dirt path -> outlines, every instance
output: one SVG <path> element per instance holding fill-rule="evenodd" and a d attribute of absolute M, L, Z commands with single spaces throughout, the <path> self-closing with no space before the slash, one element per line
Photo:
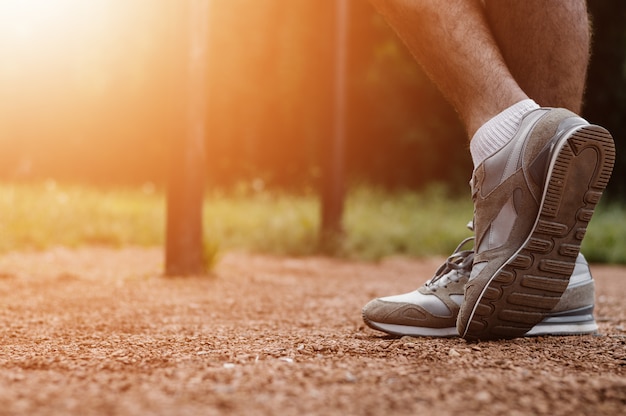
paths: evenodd
<path fill-rule="evenodd" d="M 159 249 L 136 249 L 115 250 L 90 248 L 71 251 L 62 248 L 41 253 L 14 253 L 0 257 L 0 415 L 154 415 L 279 414 L 283 415 L 422 414 L 454 415 L 461 413 L 500 414 L 625 414 L 626 403 L 626 268 L 599 266 L 592 267 L 597 287 L 597 315 L 602 334 L 598 336 L 537 338 L 472 344 L 456 339 L 389 339 L 363 326 L 359 309 L 372 297 L 410 290 L 429 276 L 441 260 L 390 259 L 377 264 L 318 258 L 281 258 L 233 253 L 224 256 L 212 277 L 177 279 L 161 278 L 162 256 Z"/>

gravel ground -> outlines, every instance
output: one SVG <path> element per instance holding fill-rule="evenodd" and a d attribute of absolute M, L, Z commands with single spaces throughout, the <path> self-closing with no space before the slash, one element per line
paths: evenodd
<path fill-rule="evenodd" d="M 602 333 L 593 336 L 528 338 L 509 341 L 470 343 L 458 339 L 390 338 L 363 326 L 359 310 L 370 298 L 412 290 L 430 276 L 442 259 L 391 258 L 375 264 L 317 257 L 286 258 L 234 253 L 225 253 L 212 276 L 185 278 L 162 278 L 163 258 L 160 249 L 57 249 L 34 253 L 10 253 L 0 257 L 0 341 L 0 415 L 169 415 L 256 414 L 279 415 L 480 414 L 626 414 L 626 267 L 592 266 L 597 288 L 596 316 Z"/>

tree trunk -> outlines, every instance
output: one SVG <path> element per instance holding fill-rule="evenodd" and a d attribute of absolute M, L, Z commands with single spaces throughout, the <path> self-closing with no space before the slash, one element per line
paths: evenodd
<path fill-rule="evenodd" d="M 165 272 L 168 276 L 192 275 L 206 273 L 202 232 L 202 209 L 205 180 L 206 91 L 209 9 L 209 0 L 189 0 L 187 6 L 186 21 L 182 28 L 187 29 L 186 44 L 187 51 L 186 62 L 182 75 L 183 98 L 184 102 L 181 121 L 184 125 L 178 140 L 174 140 L 171 147 L 171 167 L 167 198 L 167 211 Z"/>
<path fill-rule="evenodd" d="M 343 217 L 345 194 L 345 158 L 346 126 L 346 93 L 348 25 L 349 0 L 336 0 L 335 6 L 334 33 L 333 85 L 330 109 L 331 113 L 331 133 L 328 157 L 324 164 L 321 215 L 321 228 L 320 241 L 322 248 L 333 250 L 340 241 L 343 235 Z"/>

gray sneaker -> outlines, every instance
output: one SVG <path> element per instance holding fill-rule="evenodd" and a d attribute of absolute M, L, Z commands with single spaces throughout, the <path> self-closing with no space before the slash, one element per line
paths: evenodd
<path fill-rule="evenodd" d="M 610 133 L 600 126 L 592 125 L 568 110 L 543 108 L 526 113 L 515 137 L 498 152 L 485 160 L 475 171 L 472 181 L 476 243 L 474 261 L 469 281 L 465 286 L 464 301 L 458 314 L 457 327 L 459 334 L 467 340 L 509 338 L 522 336 L 547 317 L 559 302 L 573 272 L 587 225 L 610 177 L 615 157 L 614 144 Z"/>
<path fill-rule="evenodd" d="M 472 266 L 474 251 L 462 248 L 474 238 L 468 238 L 462 242 L 431 279 L 418 289 L 409 293 L 375 299 L 369 302 L 362 310 L 364 322 L 371 328 L 393 335 L 440 337 L 458 337 L 456 325 L 457 316 L 464 297 L 464 286 L 468 281 Z M 594 303 L 594 283 L 587 262 L 580 253 L 568 286 L 556 307 L 543 320 L 528 331 L 524 336 L 555 335 L 570 335 L 595 333 L 598 328 L 593 315 Z"/>

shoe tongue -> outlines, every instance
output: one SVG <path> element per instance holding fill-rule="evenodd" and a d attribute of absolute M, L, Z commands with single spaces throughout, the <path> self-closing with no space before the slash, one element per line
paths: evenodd
<path fill-rule="evenodd" d="M 458 271 L 456 270 L 452 270 L 447 273 L 443 275 L 437 280 L 433 283 L 434 285 L 438 287 L 442 287 L 446 285 L 451 282 L 455 282 L 458 281 Z"/>

